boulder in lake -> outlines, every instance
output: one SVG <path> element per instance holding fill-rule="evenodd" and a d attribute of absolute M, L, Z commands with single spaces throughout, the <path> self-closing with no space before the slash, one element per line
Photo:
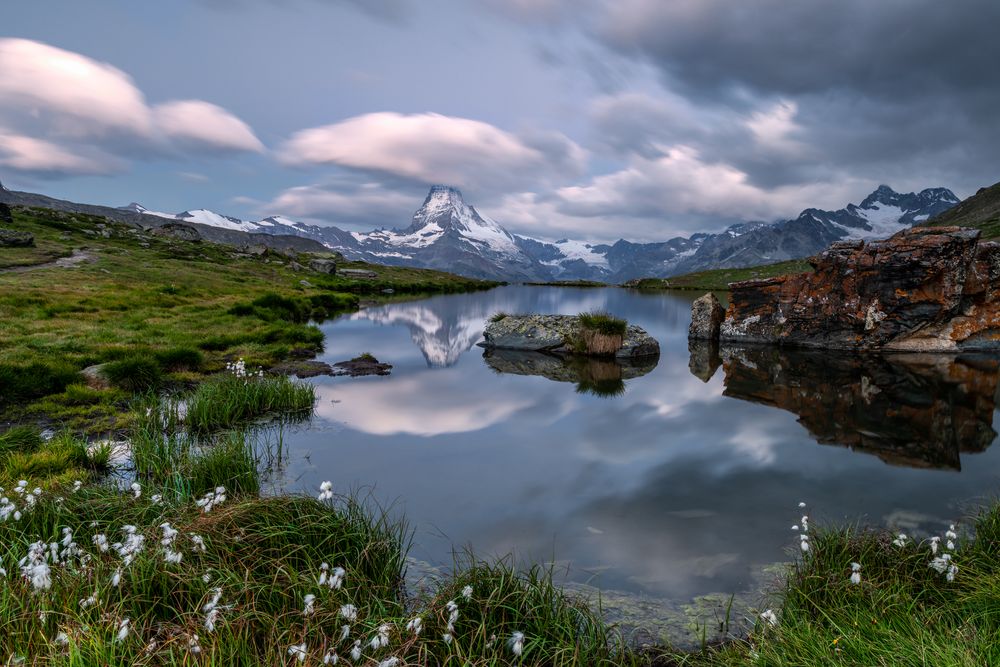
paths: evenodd
<path fill-rule="evenodd" d="M 499 315 L 489 322 L 484 331 L 484 340 L 480 345 L 488 349 L 516 350 L 542 352 L 560 355 L 585 355 L 589 353 L 601 356 L 613 356 L 620 359 L 659 355 L 659 343 L 640 327 L 629 324 L 621 337 L 604 336 L 597 340 L 591 341 L 584 336 L 585 331 L 578 316 L 529 314 L 531 315 Z M 620 338 L 613 348 L 606 345 L 611 338 Z"/>

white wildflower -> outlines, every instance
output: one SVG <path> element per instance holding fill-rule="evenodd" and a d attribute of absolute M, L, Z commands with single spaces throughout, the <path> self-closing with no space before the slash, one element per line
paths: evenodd
<path fill-rule="evenodd" d="M 65 646 L 69 644 L 69 639 L 68 635 L 64 632 L 59 632 L 56 636 L 54 641 L 57 645 L 61 646 Z"/>
<path fill-rule="evenodd" d="M 121 642 L 125 640 L 129 633 L 129 629 L 130 621 L 127 617 L 119 623 L 119 629 L 116 637 L 116 641 Z"/>
<path fill-rule="evenodd" d="M 201 653 L 201 648 L 198 635 L 194 634 L 189 638 L 188 647 L 190 652 L 197 655 Z"/>
<path fill-rule="evenodd" d="M 340 589 L 343 585 L 344 580 L 346 573 L 345 569 L 341 567 L 334 567 L 331 572 L 327 580 L 327 584 L 330 589 Z"/>
<path fill-rule="evenodd" d="M 930 543 L 932 555 L 936 555 L 938 550 L 938 545 L 941 539 L 940 537 L 936 536 L 930 538 Z"/>
<path fill-rule="evenodd" d="M 850 577 L 850 583 L 857 585 L 861 583 L 861 578 L 860 571 L 862 566 L 856 562 L 852 562 L 851 565 L 852 573 Z"/>
<path fill-rule="evenodd" d="M 523 652 L 524 640 L 525 638 L 523 633 L 516 631 L 512 633 L 512 634 L 508 642 L 511 650 L 516 656 L 520 657 Z"/>
<path fill-rule="evenodd" d="M 904 533 L 899 533 L 896 539 L 893 540 L 893 544 L 898 547 L 903 547 L 907 544 L 908 536 Z"/>
<path fill-rule="evenodd" d="M 801 501 L 798 503 L 798 507 L 800 508 L 804 508 L 806 507 L 806 503 Z"/>
<path fill-rule="evenodd" d="M 320 486 L 320 492 L 318 496 L 318 500 L 323 501 L 328 500 L 333 498 L 332 482 L 328 481 L 323 481 Z"/>
<path fill-rule="evenodd" d="M 111 580 L 111 585 L 116 588 L 119 587 L 121 579 L 122 573 L 121 568 L 117 568 L 113 574 Z"/>
<path fill-rule="evenodd" d="M 767 622 L 771 627 L 776 627 L 778 624 L 778 618 L 774 611 L 769 608 L 760 614 L 760 618 Z"/>
<path fill-rule="evenodd" d="M 353 661 L 358 661 L 361 657 L 362 653 L 361 648 L 361 641 L 356 641 L 351 651 L 351 657 Z"/>
<path fill-rule="evenodd" d="M 390 657 L 378 663 L 378 667 L 397 667 L 400 663 L 400 659 L 397 657 Z"/>
<path fill-rule="evenodd" d="M 442 635 L 442 639 L 446 645 L 451 643 L 452 639 L 453 638 L 451 633 L 445 633 Z"/>
<path fill-rule="evenodd" d="M 133 493 L 135 498 L 137 499 L 141 497 L 142 489 L 140 484 L 134 481 L 130 486 L 130 488 Z"/>
<path fill-rule="evenodd" d="M 953 582 L 958 571 L 958 566 L 954 564 L 950 564 L 947 571 L 946 576 L 946 580 L 949 582 Z"/>
<path fill-rule="evenodd" d="M 353 622 L 357 617 L 357 608 L 352 604 L 345 604 L 340 607 L 339 614 L 341 617 L 350 622 Z"/>
<path fill-rule="evenodd" d="M 300 644 L 290 646 L 288 650 L 288 655 L 293 656 L 299 663 L 304 662 L 307 654 L 307 650 L 306 643 L 304 642 Z"/>
<path fill-rule="evenodd" d="M 453 600 L 449 600 L 446 605 L 446 609 L 449 611 L 449 618 L 447 624 L 448 633 L 454 633 L 454 624 L 457 620 L 459 615 L 457 603 Z"/>
<path fill-rule="evenodd" d="M 192 542 L 195 546 L 196 551 L 206 552 L 207 550 L 204 540 L 200 535 L 191 533 L 190 536 Z"/>
<path fill-rule="evenodd" d="M 78 491 L 82 488 L 83 483 L 79 480 L 74 480 L 73 484 L 73 488 L 72 490 L 74 493 Z"/>
<path fill-rule="evenodd" d="M 161 494 L 155 494 L 150 497 L 151 502 L 155 505 L 159 505 L 162 504 L 162 500 L 163 498 Z"/>
<path fill-rule="evenodd" d="M 410 620 L 406 625 L 406 629 L 411 632 L 415 635 L 419 635 L 422 630 L 422 619 L 419 615 Z"/>
<path fill-rule="evenodd" d="M 470 601 L 473 593 L 473 589 L 471 585 L 467 585 L 461 590 L 461 595 L 466 601 Z"/>
<path fill-rule="evenodd" d="M 316 596 L 313 594 L 307 594 L 304 598 L 305 607 L 303 612 L 305 616 L 310 616 L 314 614 L 315 610 L 315 604 Z"/>
<path fill-rule="evenodd" d="M 369 644 L 374 651 L 389 646 L 389 632 L 392 627 L 388 624 L 382 624 L 377 628 L 376 635 L 370 640 Z"/>
<path fill-rule="evenodd" d="M 804 515 L 803 515 L 800 521 L 802 529 L 803 532 L 808 531 L 808 516 Z"/>
<path fill-rule="evenodd" d="M 324 655 L 323 662 L 324 665 L 334 665 L 338 664 L 339 658 L 337 654 L 331 650 Z"/>
<path fill-rule="evenodd" d="M 87 598 L 80 600 L 80 605 L 81 609 L 85 609 L 92 606 L 98 604 L 98 598 L 94 595 L 92 595 Z"/>

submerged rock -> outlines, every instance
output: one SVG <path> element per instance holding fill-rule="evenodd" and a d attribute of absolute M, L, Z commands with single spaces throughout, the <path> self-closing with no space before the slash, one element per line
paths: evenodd
<path fill-rule="evenodd" d="M 360 356 L 350 360 L 338 362 L 333 365 L 333 375 L 346 375 L 354 377 L 373 375 L 385 376 L 389 375 L 393 367 L 391 364 L 380 362 L 373 356 L 369 354 L 364 354 Z"/>
<path fill-rule="evenodd" d="M 906 230 L 884 241 L 836 243 L 810 261 L 815 272 L 732 283 L 729 307 L 719 335 L 721 341 L 771 343 L 793 346 L 842 349 L 909 351 L 946 351 L 1000 348 L 1000 244 L 980 241 L 980 231 L 953 227 L 923 227 Z"/>
<path fill-rule="evenodd" d="M 617 351 L 611 352 L 611 348 L 599 345 L 585 341 L 583 329 L 577 316 L 531 314 L 533 315 L 506 315 L 488 323 L 484 332 L 484 341 L 480 345 L 490 350 L 515 350 L 541 352 L 558 355 L 571 355 L 586 354 L 586 349 L 599 350 L 598 354 L 604 354 L 620 359 L 659 355 L 660 350 L 658 342 L 639 326 L 628 325 L 619 345 L 615 345 Z"/>

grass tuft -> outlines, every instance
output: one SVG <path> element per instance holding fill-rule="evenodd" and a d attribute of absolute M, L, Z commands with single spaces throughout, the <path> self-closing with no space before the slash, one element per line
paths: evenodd
<path fill-rule="evenodd" d="M 291 380 L 285 376 L 241 377 L 226 373 L 199 385 L 187 403 L 186 423 L 189 429 L 195 434 L 205 434 L 249 423 L 266 416 L 301 417 L 310 415 L 315 398 L 313 385 Z"/>

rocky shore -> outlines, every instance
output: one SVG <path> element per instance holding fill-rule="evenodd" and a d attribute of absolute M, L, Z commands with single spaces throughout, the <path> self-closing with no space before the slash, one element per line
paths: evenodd
<path fill-rule="evenodd" d="M 980 231 L 955 227 L 922 227 L 905 230 L 888 239 L 874 242 L 853 241 L 836 243 L 809 261 L 815 272 L 732 283 L 729 305 L 723 317 L 721 307 L 709 295 L 694 302 L 690 338 L 740 343 L 766 343 L 813 348 L 900 351 L 951 351 L 1000 348 L 1000 244 L 980 241 Z"/>

